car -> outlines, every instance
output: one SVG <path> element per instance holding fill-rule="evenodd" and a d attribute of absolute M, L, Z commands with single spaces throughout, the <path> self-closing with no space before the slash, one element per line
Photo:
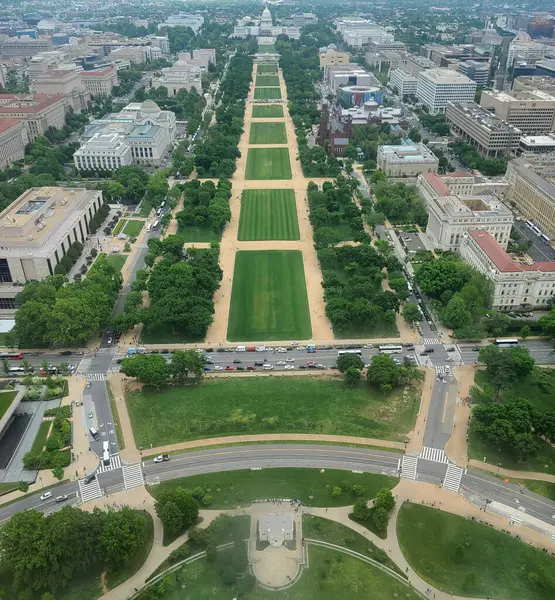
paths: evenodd
<path fill-rule="evenodd" d="M 449 366 L 445 366 L 445 371 L 447 374 L 451 374 L 451 370 Z"/>
<path fill-rule="evenodd" d="M 287 351 L 287 349 L 283 347 L 281 347 L 277 349 L 277 352 L 280 353 L 286 353 Z"/>
<path fill-rule="evenodd" d="M 211 365 L 215 364 L 213 360 L 205 360 L 205 364 Z"/>
<path fill-rule="evenodd" d="M 224 368 L 220 365 L 216 365 L 214 368 L 215 371 L 222 371 L 223 369 Z"/>
<path fill-rule="evenodd" d="M 70 371 L 74 371 L 76 367 L 72 364 L 68 364 L 67 366 L 67 370 Z"/>
<path fill-rule="evenodd" d="M 162 354 L 168 354 L 171 352 L 167 349 L 163 349 L 159 352 Z"/>
<path fill-rule="evenodd" d="M 239 366 L 235 369 L 237 369 L 237 371 L 245 371 L 245 367 Z"/>
<path fill-rule="evenodd" d="M 295 366 L 290 364 L 288 364 L 284 366 L 285 370 L 294 370 L 295 368 Z"/>
<path fill-rule="evenodd" d="M 247 368 L 248 371 L 255 371 L 256 369 L 256 367 L 254 366 L 250 366 L 250 364 Z"/>
<path fill-rule="evenodd" d="M 428 353 L 426 351 L 422 351 L 421 353 L 420 351 L 420 356 L 427 356 Z"/>
<path fill-rule="evenodd" d="M 277 361 L 277 365 L 279 366 L 283 366 L 287 363 L 284 361 Z"/>
<path fill-rule="evenodd" d="M 225 367 L 225 371 L 234 371 L 236 367 L 228 365 Z"/>
<path fill-rule="evenodd" d="M 311 365 L 315 364 L 314 361 L 310 360 L 308 360 L 306 361 L 307 365 Z"/>
<path fill-rule="evenodd" d="M 399 359 L 395 358 L 393 359 L 394 361 L 397 365 L 401 365 L 401 361 Z"/>
<path fill-rule="evenodd" d="M 57 496 L 55 500 L 57 504 L 65 501 L 68 499 L 68 495 L 59 495 L 61 496 Z"/>
<path fill-rule="evenodd" d="M 61 350 L 60 355 L 64 356 L 68 356 L 72 354 L 72 351 L 70 350 L 64 350 L 66 351 L 62 351 Z"/>
<path fill-rule="evenodd" d="M 86 387 L 87 389 L 91 388 L 91 382 L 87 382 Z"/>
<path fill-rule="evenodd" d="M 233 360 L 233 364 L 242 364 L 242 361 L 238 359 L 234 359 L 236 360 Z"/>
<path fill-rule="evenodd" d="M 292 347 L 293 346 L 295 346 L 299 345 L 299 341 L 295 340 L 291 342 Z"/>
<path fill-rule="evenodd" d="M 425 348 L 425 351 L 427 354 L 432 353 L 434 352 L 434 348 Z"/>
<path fill-rule="evenodd" d="M 295 362 L 295 358 L 288 358 L 284 361 L 288 363 L 292 362 Z"/>
<path fill-rule="evenodd" d="M 480 351 L 480 347 L 476 346 L 475 346 L 471 348 L 473 349 L 471 350 L 476 351 Z"/>
<path fill-rule="evenodd" d="M 85 479 L 84 484 L 87 485 L 89 484 L 96 479 L 96 475 L 95 474 L 91 474 Z"/>
<path fill-rule="evenodd" d="M 150 354 L 158 354 L 161 352 L 157 349 L 154 349 L 149 351 Z"/>
<path fill-rule="evenodd" d="M 317 367 L 317 365 L 313 363 L 312 364 L 308 364 L 307 367 L 307 368 L 312 369 L 316 369 Z"/>
<path fill-rule="evenodd" d="M 303 370 L 308 368 L 307 365 L 301 365 L 300 364 L 299 369 L 303 369 Z"/>
<path fill-rule="evenodd" d="M 211 372 L 212 370 L 212 368 L 208 366 L 204 366 L 203 369 L 204 372 Z"/>
<path fill-rule="evenodd" d="M 264 363 L 262 362 L 255 362 L 254 365 L 256 367 L 262 367 Z"/>
<path fill-rule="evenodd" d="M 111 336 L 107 341 L 108 345 L 112 344 L 113 339 L 112 338 Z"/>
<path fill-rule="evenodd" d="M 453 346 L 446 348 L 446 351 L 449 352 L 455 352 L 455 347 L 451 347 Z"/>
<path fill-rule="evenodd" d="M 169 455 L 165 454 L 167 455 L 160 455 L 156 456 L 153 460 L 154 463 L 159 463 L 164 462 L 169 460 Z"/>
<path fill-rule="evenodd" d="M 53 497 L 53 495 L 51 491 L 43 493 L 40 497 L 40 500 L 43 501 L 47 500 Z"/>
<path fill-rule="evenodd" d="M 88 413 L 88 418 L 91 419 L 93 418 L 93 413 L 94 412 L 90 411 Z"/>

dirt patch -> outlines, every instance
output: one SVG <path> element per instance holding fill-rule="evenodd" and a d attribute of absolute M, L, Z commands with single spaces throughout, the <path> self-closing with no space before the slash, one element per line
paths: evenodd
<path fill-rule="evenodd" d="M 108 593 L 108 588 L 106 584 L 106 571 L 101 572 L 100 581 L 102 592 L 103 595 Z"/>

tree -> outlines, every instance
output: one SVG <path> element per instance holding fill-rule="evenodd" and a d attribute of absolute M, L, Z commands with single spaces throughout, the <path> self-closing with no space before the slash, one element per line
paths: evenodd
<path fill-rule="evenodd" d="M 422 317 L 421 312 L 417 304 L 412 303 L 408 303 L 404 305 L 402 313 L 401 313 L 406 323 L 410 325 L 413 325 L 421 320 Z"/>
<path fill-rule="evenodd" d="M 107 563 L 111 565 L 122 565 L 130 563 L 137 552 L 144 542 L 145 532 L 144 520 L 140 513 L 126 506 L 120 510 L 116 511 L 111 510 L 106 513 L 104 520 L 103 529 L 100 540 Z"/>
<path fill-rule="evenodd" d="M 173 489 L 163 489 L 157 496 L 155 506 L 156 512 L 160 519 L 167 518 L 171 527 L 176 527 L 177 523 L 176 512 L 173 507 L 168 510 L 164 507 L 167 503 L 171 503 L 175 505 L 179 511 L 180 516 L 179 529 L 174 531 L 182 531 L 187 529 L 196 523 L 198 517 L 199 509 L 197 502 L 188 490 L 181 488 L 175 488 Z"/>
<path fill-rule="evenodd" d="M 486 371 L 492 384 L 496 390 L 495 399 L 497 400 L 501 390 L 513 385 L 520 379 L 531 373 L 535 364 L 534 358 L 530 356 L 528 348 L 524 347 L 516 347 L 501 349 L 492 344 L 481 349 L 479 353 L 478 360 L 486 365 Z"/>
<path fill-rule="evenodd" d="M 375 508 L 381 508 L 385 509 L 388 513 L 392 511 L 395 505 L 395 499 L 390 489 L 385 487 L 377 493 L 374 504 Z"/>
<path fill-rule="evenodd" d="M 339 356 L 337 360 L 337 364 L 338 370 L 342 373 L 344 373 L 351 368 L 361 370 L 365 367 L 361 357 L 356 354 L 344 354 Z"/>
<path fill-rule="evenodd" d="M 385 393 L 389 392 L 394 387 L 400 383 L 401 373 L 401 367 L 397 365 L 389 355 L 383 354 L 373 356 L 367 370 L 367 380 L 379 386 L 381 390 Z"/>
<path fill-rule="evenodd" d="M 3 362 L 3 369 L 5 374 L 8 375 L 9 375 L 10 371 L 9 361 L 7 359 L 3 359 L 2 364 Z"/>
<path fill-rule="evenodd" d="M 139 381 L 154 386 L 158 388 L 167 383 L 170 373 L 170 367 L 162 354 L 137 354 L 132 357 L 123 359 L 121 363 L 121 371 L 130 377 L 134 377 Z"/>
<path fill-rule="evenodd" d="M 321 227 L 314 232 L 314 240 L 316 248 L 323 248 L 331 246 L 335 246 L 340 240 L 340 236 L 338 232 L 334 229 L 330 227 Z"/>
<path fill-rule="evenodd" d="M 354 386 L 360 381 L 361 377 L 361 371 L 355 367 L 349 367 L 344 374 L 345 382 L 349 385 Z"/>
<path fill-rule="evenodd" d="M 376 508 L 373 510 L 372 517 L 376 528 L 379 532 L 383 533 L 387 531 L 389 520 L 389 515 L 388 511 L 383 508 Z"/>
<path fill-rule="evenodd" d="M 456 329 L 470 325 L 472 322 L 472 316 L 467 307 L 465 300 L 460 295 L 455 294 L 449 301 L 446 307 L 442 313 L 442 320 L 445 324 L 447 326 L 453 329 Z"/>
<path fill-rule="evenodd" d="M 551 338 L 555 338 L 555 308 L 552 308 L 548 315 L 540 317 L 538 321 L 541 328 L 543 334 Z"/>
<path fill-rule="evenodd" d="M 191 372 L 196 380 L 200 379 L 204 372 L 204 365 L 205 363 L 203 355 L 193 350 L 187 350 L 185 351 L 177 350 L 172 352 L 171 356 L 170 369 L 173 379 L 179 382 L 182 382 L 187 379 Z"/>
<path fill-rule="evenodd" d="M 56 467 L 52 470 L 52 472 L 53 476 L 59 481 L 63 480 L 64 474 L 64 468 L 60 466 Z"/>
<path fill-rule="evenodd" d="M 526 338 L 530 336 L 531 331 L 529 326 L 525 325 L 521 328 L 520 333 L 520 337 L 525 340 Z"/>
<path fill-rule="evenodd" d="M 24 370 L 25 374 L 26 374 L 33 369 L 32 368 L 30 362 L 26 359 L 24 359 L 22 363 L 22 366 Z"/>

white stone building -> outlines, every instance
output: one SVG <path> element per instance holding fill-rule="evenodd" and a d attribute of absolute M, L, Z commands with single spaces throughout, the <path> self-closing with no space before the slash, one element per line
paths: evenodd
<path fill-rule="evenodd" d="M 74 154 L 74 161 L 75 167 L 79 170 L 113 170 L 132 163 L 133 159 L 130 145 L 126 142 L 124 136 L 120 134 L 107 132 L 105 133 L 100 132 L 96 134 L 89 140 L 80 146 L 80 147 Z"/>
<path fill-rule="evenodd" d="M 116 68 L 113 66 L 109 66 L 101 69 L 85 71 L 81 71 L 81 81 L 92 96 L 103 95 L 111 95 L 113 88 L 119 85 Z"/>
<path fill-rule="evenodd" d="M 401 69 L 396 69 L 390 72 L 389 83 L 392 88 L 397 90 L 400 95 L 403 96 L 412 94 L 412 95 L 416 96 L 418 79 L 414 76 Z"/>
<path fill-rule="evenodd" d="M 40 76 L 30 83 L 31 90 L 37 93 L 44 94 L 61 94 L 68 99 L 70 105 L 75 113 L 79 113 L 88 108 L 91 101 L 91 94 L 81 82 L 81 73 L 74 69 L 69 69 L 65 70 L 55 70 Z"/>
<path fill-rule="evenodd" d="M 196 35 L 198 33 L 204 24 L 204 18 L 202 15 L 194 14 L 187 14 L 181 13 L 176 15 L 172 15 L 167 18 L 165 22 L 158 25 L 158 29 L 178 27 L 190 27 Z"/>
<path fill-rule="evenodd" d="M 278 547 L 282 546 L 284 542 L 294 540 L 294 523 L 292 514 L 274 514 L 261 515 L 258 525 L 259 541 L 267 542 L 273 547 Z"/>
<path fill-rule="evenodd" d="M 390 177 L 396 178 L 415 177 L 422 173 L 436 173 L 438 168 L 438 158 L 422 143 L 417 144 L 389 146 L 385 145 L 378 146 L 377 157 L 377 167 Z"/>
<path fill-rule="evenodd" d="M 243 39 L 248 37 L 267 38 L 267 40 L 259 40 L 260 42 L 267 41 L 267 43 L 274 43 L 277 36 L 283 34 L 293 39 L 298 39 L 300 36 L 300 27 L 289 25 L 274 25 L 272 15 L 266 6 L 263 11 L 260 19 L 240 19 L 238 23 L 234 28 L 233 37 Z M 246 25 L 247 22 L 251 22 L 255 25 Z"/>
<path fill-rule="evenodd" d="M 437 174 L 427 173 L 419 176 L 418 181 L 419 191 L 426 201 L 429 215 L 426 231 L 435 248 L 445 251 L 458 251 L 463 236 L 469 228 L 479 228 L 489 231 L 492 235 L 503 248 L 507 247 L 513 222 L 513 215 L 501 201 L 491 194 L 454 194 L 447 184 Z"/>
<path fill-rule="evenodd" d="M 476 90 L 477 86 L 476 82 L 457 72 L 446 68 L 424 70 L 418 74 L 417 93 L 418 98 L 428 109 L 431 114 L 444 113 L 446 109 L 448 102 L 469 102 L 474 100 Z"/>
<path fill-rule="evenodd" d="M 336 19 L 335 23 L 338 31 L 342 36 L 345 42 L 349 45 L 355 47 L 361 47 L 372 42 L 378 43 L 382 43 L 394 40 L 394 36 L 386 32 L 384 28 L 368 20 L 355 18 L 346 17 Z"/>
<path fill-rule="evenodd" d="M 24 122 L 18 119 L 2 119 L 0 122 L 0 168 L 6 168 L 15 162 L 24 158 L 25 148 L 29 141 L 28 134 Z"/>
<path fill-rule="evenodd" d="M 528 310 L 535 308 L 546 308 L 550 299 L 555 293 L 555 262 L 540 262 L 528 264 L 515 263 L 508 254 L 489 232 L 482 229 L 469 229 L 461 241 L 460 253 L 463 260 L 483 274 L 494 284 L 494 290 L 492 308 L 496 310 L 505 311 Z"/>

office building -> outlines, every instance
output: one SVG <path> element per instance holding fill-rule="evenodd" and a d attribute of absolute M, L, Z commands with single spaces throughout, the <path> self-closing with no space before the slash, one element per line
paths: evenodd
<path fill-rule="evenodd" d="M 478 87 L 484 87 L 487 85 L 489 74 L 489 65 L 472 60 L 467 61 L 461 61 L 458 66 L 458 72 L 475 81 Z"/>
<path fill-rule="evenodd" d="M 97 70 L 81 71 L 81 81 L 92 96 L 103 95 L 111 95 L 113 88 L 119 85 L 116 68 L 113 66 L 109 66 Z"/>
<path fill-rule="evenodd" d="M 369 41 L 368 48 L 369 52 L 373 52 L 392 51 L 402 53 L 406 53 L 406 46 L 403 42 L 391 40 L 385 40 L 380 42 L 376 41 Z"/>
<path fill-rule="evenodd" d="M 349 64 L 350 60 L 350 54 L 347 52 L 340 52 L 334 44 L 330 44 L 329 46 L 320 49 L 319 54 L 320 68 L 330 67 L 337 65 L 344 65 Z"/>
<path fill-rule="evenodd" d="M 536 262 L 529 264 L 523 264 L 514 262 L 504 249 L 489 232 L 482 229 L 469 229 L 463 238 L 460 248 L 460 253 L 463 260 L 487 277 L 494 285 L 492 309 L 502 311 L 529 310 L 535 308 L 547 308 L 555 291 L 555 262 Z"/>
<path fill-rule="evenodd" d="M 523 61 L 527 62 L 534 61 L 541 61 L 545 56 L 548 46 L 537 42 L 527 41 L 521 41 L 518 36 L 510 44 L 508 50 L 507 66 L 512 67 L 515 61 Z"/>
<path fill-rule="evenodd" d="M 528 92 L 505 92 L 483 91 L 480 101 L 481 106 L 495 113 L 498 117 L 520 129 L 523 134 L 541 134 L 548 133 L 554 130 L 555 120 L 555 97 L 537 90 Z"/>
<path fill-rule="evenodd" d="M 541 77 L 555 78 L 555 59 L 546 59 L 535 63 L 535 68 L 534 75 Z"/>
<path fill-rule="evenodd" d="M 416 77 L 423 71 L 436 68 L 436 64 L 432 61 L 426 57 L 408 54 L 401 68 L 408 73 Z"/>
<path fill-rule="evenodd" d="M 506 178 L 509 184 L 507 199 L 524 218 L 533 222 L 545 233 L 551 238 L 555 238 L 555 154 L 548 153 L 544 154 L 528 154 L 515 159 L 509 162 L 506 174 Z"/>
<path fill-rule="evenodd" d="M 547 134 L 549 135 L 533 136 L 525 136 L 521 137 L 519 147 L 516 154 L 531 153 L 551 153 L 555 152 L 555 134 Z"/>
<path fill-rule="evenodd" d="M 422 71 L 418 76 L 417 91 L 418 99 L 426 106 L 431 114 L 444 113 L 449 102 L 473 102 L 477 86 L 476 82 L 461 74 L 449 69 L 439 68 Z"/>
<path fill-rule="evenodd" d="M 360 66 L 356 64 L 350 63 L 343 65 L 337 65 L 326 67 L 324 71 L 324 79 L 329 85 L 333 92 L 337 93 L 340 87 L 347 86 L 369 86 L 374 84 L 374 78 Z"/>
<path fill-rule="evenodd" d="M 394 36 L 386 32 L 384 28 L 372 22 L 365 19 L 351 18 L 338 18 L 335 22 L 337 30 L 342 36 L 345 43 L 351 46 L 359 48 L 372 42 L 382 43 L 394 40 Z"/>
<path fill-rule="evenodd" d="M 204 24 L 204 18 L 202 15 L 181 13 L 176 15 L 172 15 L 167 18 L 165 22 L 158 25 L 158 29 L 178 27 L 190 27 L 196 35 L 198 33 Z"/>
<path fill-rule="evenodd" d="M 130 165 L 133 161 L 130 144 L 126 143 L 124 136 L 117 133 L 103 133 L 101 132 L 96 134 L 89 140 L 80 146 L 80 147 L 74 154 L 74 161 L 75 167 L 79 170 L 113 170 L 123 166 Z"/>
<path fill-rule="evenodd" d="M 426 231 L 435 248 L 445 251 L 456 251 L 459 247 L 464 234 L 469 228 L 480 228 L 491 232 L 500 245 L 505 248 L 508 243 L 513 221 L 513 215 L 503 203 L 492 194 L 479 189 L 478 193 L 454 193 L 455 186 L 450 186 L 444 178 L 434 173 L 425 173 L 418 176 L 418 188 L 427 205 L 429 215 Z M 460 177 L 464 179 L 473 178 L 471 174 L 465 173 L 468 177 Z M 451 180 L 458 179 L 451 176 Z M 473 188 L 472 183 L 468 187 Z"/>
<path fill-rule="evenodd" d="M 55 269 L 74 242 L 85 243 L 89 233 L 89 223 L 103 203 L 102 192 L 98 190 L 72 189 L 54 187 L 30 188 L 0 213 L 0 307 L 6 309 L 15 308 L 14 299 L 26 282 L 41 279 L 54 274 Z"/>
<path fill-rule="evenodd" d="M 313 25 L 318 23 L 318 19 L 316 15 L 312 13 L 297 12 L 290 17 L 283 19 L 283 24 L 285 25 L 297 27 L 302 28 L 308 25 Z"/>
<path fill-rule="evenodd" d="M 179 53 L 178 59 L 172 67 L 163 68 L 160 76 L 152 79 L 152 87 L 156 88 L 165 87 L 168 89 L 168 96 L 174 96 L 182 89 L 189 91 L 194 88 L 200 94 L 202 94 L 202 73 L 205 69 L 200 66 L 200 62 L 195 60 L 196 64 L 191 64 L 189 53 Z M 207 55 L 202 58 L 207 60 Z"/>
<path fill-rule="evenodd" d="M 418 79 L 414 76 L 401 69 L 396 69 L 390 72 L 389 80 L 389 84 L 400 96 L 412 95 L 416 96 Z"/>
<path fill-rule="evenodd" d="M 61 94 L 0 94 L 0 122 L 5 119 L 11 120 L 16 119 L 20 120 L 24 123 L 30 143 L 38 136 L 42 136 L 49 127 L 60 128 L 65 125 L 65 117 L 67 109 L 67 102 Z"/>
<path fill-rule="evenodd" d="M 0 57 L 5 60 L 8 59 L 15 59 L 28 58 L 37 55 L 38 53 L 52 49 L 52 42 L 48 39 L 20 38 L 14 37 L 16 38 L 8 38 L 0 41 Z"/>
<path fill-rule="evenodd" d="M 170 49 L 169 40 L 167 36 L 162 36 L 150 35 L 145 38 L 151 42 L 151 47 L 158 47 L 162 53 L 162 54 L 166 55 L 170 54 Z"/>
<path fill-rule="evenodd" d="M 144 64 L 152 59 L 150 46 L 145 46 L 140 45 L 136 46 L 123 46 L 111 50 L 110 54 L 110 58 L 114 60 L 128 61 L 137 64 Z"/>
<path fill-rule="evenodd" d="M 54 70 L 38 77 L 30 83 L 31 90 L 39 94 L 61 94 L 68 100 L 69 104 L 75 113 L 79 113 L 88 108 L 91 102 L 91 94 L 81 82 L 81 73 L 74 69 L 68 69 L 66 70 Z"/>
<path fill-rule="evenodd" d="M 445 114 L 452 131 L 457 136 L 474 145 L 479 152 L 487 156 L 498 156 L 499 154 L 514 153 L 518 148 L 522 134 L 520 130 L 473 102 L 459 103 L 448 102 Z"/>
<path fill-rule="evenodd" d="M 27 130 L 23 121 L 16 119 L 0 119 L 0 168 L 4 169 L 15 162 L 24 158 L 25 148 L 29 141 Z"/>
<path fill-rule="evenodd" d="M 555 96 L 555 78 L 543 76 L 522 76 L 514 79 L 512 87 L 513 91 L 525 91 L 529 92 L 542 91 L 550 95 Z"/>
<path fill-rule="evenodd" d="M 34 56 L 28 61 L 27 68 L 27 73 L 30 81 L 57 68 L 62 64 L 71 62 L 67 53 L 62 50 L 50 50 L 52 51 L 42 52 Z"/>
<path fill-rule="evenodd" d="M 406 59 L 404 55 L 398 52 L 385 50 L 380 52 L 369 52 L 365 55 L 365 59 L 369 66 L 380 71 L 385 68 L 388 70 L 393 69 L 397 69 L 400 65 L 404 63 Z"/>
<path fill-rule="evenodd" d="M 389 146 L 384 145 L 378 146 L 377 157 L 377 167 L 388 176 L 396 178 L 415 177 L 422 173 L 436 173 L 438 168 L 438 159 L 423 143 L 418 144 Z"/>
<path fill-rule="evenodd" d="M 438 195 L 446 195 L 453 194 L 461 196 L 465 196 L 488 195 L 497 197 L 501 199 L 505 198 L 509 185 L 506 179 L 502 177 L 489 178 L 471 173 L 462 171 L 463 172 L 453 172 L 441 175 L 436 174 L 433 181 L 442 181 L 443 187 L 438 189 L 429 187 L 425 179 L 419 177 L 419 190 L 421 194 L 427 201 Z"/>

